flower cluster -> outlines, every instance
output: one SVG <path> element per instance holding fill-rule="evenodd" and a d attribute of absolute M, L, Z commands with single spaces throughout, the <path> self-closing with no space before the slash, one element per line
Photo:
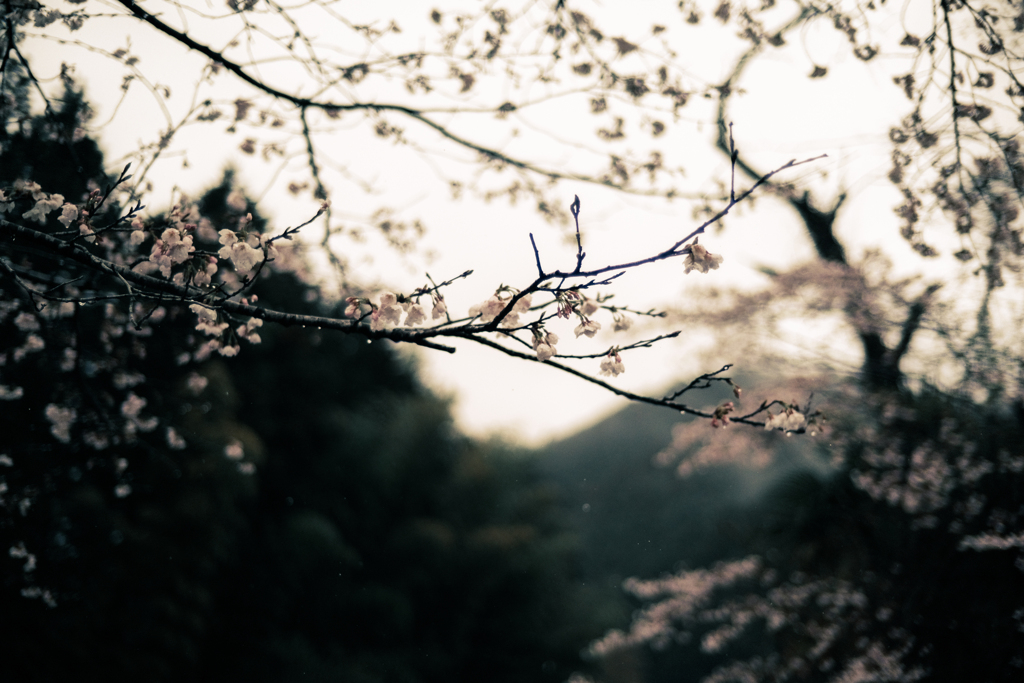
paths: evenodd
<path fill-rule="evenodd" d="M 426 308 L 415 299 L 390 292 L 382 292 L 376 304 L 365 298 L 348 296 L 344 313 L 345 317 L 361 319 L 364 315 L 363 306 L 369 306 L 370 330 L 379 331 L 401 326 L 413 327 L 425 324 L 428 319 Z M 446 315 L 447 308 L 441 296 L 431 295 L 433 306 L 430 318 L 436 320 Z M 413 296 L 418 296 L 419 292 Z"/>
<path fill-rule="evenodd" d="M 577 338 L 584 335 L 590 338 L 594 337 L 601 328 L 601 324 L 595 320 L 587 319 L 583 319 L 574 331 Z"/>
<path fill-rule="evenodd" d="M 197 315 L 198 319 L 196 326 L 196 330 L 208 336 L 218 336 L 224 332 L 229 325 L 225 322 L 218 323 L 218 311 L 199 304 L 191 304 L 189 309 Z"/>
<path fill-rule="evenodd" d="M 620 355 L 614 348 L 602 361 L 600 367 L 600 371 L 601 375 L 614 377 L 626 371 Z"/>
<path fill-rule="evenodd" d="M 204 287 L 212 285 L 213 276 L 218 272 L 218 260 L 213 257 L 206 257 L 206 265 L 202 267 L 198 267 L 193 270 L 192 277 L 192 283 L 197 286 Z M 175 275 L 174 280 L 176 284 L 184 284 L 184 274 L 179 273 Z"/>
<path fill-rule="evenodd" d="M 730 422 L 729 413 L 733 412 L 735 406 L 731 400 L 720 405 L 715 410 L 711 422 L 711 426 L 714 428 L 729 426 Z"/>
<path fill-rule="evenodd" d="M 371 329 L 377 331 L 388 328 L 399 326 L 405 311 L 403 306 L 399 303 L 397 295 L 389 292 L 385 292 L 380 295 L 379 305 L 374 306 L 371 316 L 371 321 L 370 325 Z"/>
<path fill-rule="evenodd" d="M 61 214 L 57 220 L 66 227 L 79 218 L 79 207 L 66 202 L 62 194 L 49 194 L 43 191 L 37 183 L 24 180 L 16 180 L 9 196 L 6 191 L 0 190 L 0 214 L 14 210 L 14 201 L 17 196 L 31 197 L 34 202 L 33 206 L 22 213 L 22 218 L 42 224 L 46 222 L 48 215 L 57 209 L 61 209 Z"/>
<path fill-rule="evenodd" d="M 787 406 L 784 410 L 776 414 L 769 413 L 765 425 L 765 430 L 771 430 L 778 429 L 787 432 L 796 432 L 804 429 L 807 423 L 805 415 L 800 412 L 793 406 Z"/>
<path fill-rule="evenodd" d="M 515 295 L 509 288 L 503 287 L 485 301 L 470 308 L 468 313 L 472 317 L 479 317 L 481 323 L 488 324 L 498 317 Z M 532 296 L 527 294 L 520 297 L 514 304 L 509 312 L 501 321 L 499 326 L 505 328 L 514 328 L 520 326 L 520 315 L 524 315 L 529 312 L 532 302 Z"/>
<path fill-rule="evenodd" d="M 548 360 L 557 354 L 556 344 L 558 343 L 558 339 L 557 335 L 551 332 L 544 332 L 539 329 L 534 329 L 533 334 L 533 347 L 538 359 L 543 362 Z"/>
<path fill-rule="evenodd" d="M 557 317 L 562 318 L 569 319 L 573 313 L 577 310 L 583 300 L 582 294 L 577 289 L 573 288 L 560 292 L 557 298 Z"/>
<path fill-rule="evenodd" d="M 687 571 L 655 580 L 626 579 L 623 589 L 642 600 L 650 601 L 665 598 L 646 607 L 635 615 L 629 633 L 614 629 L 589 647 L 590 654 L 600 657 L 625 648 L 648 643 L 663 647 L 671 641 L 676 631 L 676 623 L 690 621 L 706 607 L 716 592 L 726 589 L 743 580 L 757 577 L 763 571 L 762 560 L 754 555 L 744 559 L 715 565 L 712 569 L 702 569 Z"/>
<path fill-rule="evenodd" d="M 693 270 L 697 270 L 703 273 L 707 273 L 711 270 L 718 269 L 723 261 L 723 256 L 712 254 L 695 240 L 692 244 L 682 249 L 682 253 L 687 254 L 684 260 L 685 272 L 687 274 Z"/>
<path fill-rule="evenodd" d="M 192 235 L 184 234 L 178 228 L 167 228 L 156 241 L 153 246 L 150 255 L 149 260 L 158 267 L 164 277 L 170 278 L 172 266 L 183 263 L 190 258 L 195 249 Z"/>
<path fill-rule="evenodd" d="M 701 421 L 676 424 L 672 429 L 672 442 L 655 456 L 654 464 L 661 467 L 675 466 L 676 475 L 682 479 L 709 468 L 730 465 L 737 465 L 754 470 L 763 470 L 773 463 L 776 444 L 765 433 L 748 430 L 730 430 L 726 433 L 715 432 L 714 425 Z M 718 426 L 723 426 L 724 422 L 720 418 Z"/>
<path fill-rule="evenodd" d="M 559 298 L 558 316 L 568 319 L 573 314 L 577 315 L 580 321 L 574 332 L 577 338 L 584 335 L 592 339 L 601 328 L 601 324 L 590 318 L 601 308 L 596 301 L 587 298 L 577 290 L 571 289 L 563 293 Z"/>
<path fill-rule="evenodd" d="M 61 443 L 70 443 L 71 437 L 70 430 L 77 417 L 77 411 L 73 408 L 62 407 L 54 404 L 50 404 L 46 406 L 44 413 L 46 418 L 51 424 L 51 434 Z"/>
<path fill-rule="evenodd" d="M 258 344 L 262 342 L 260 335 L 256 332 L 263 324 L 263 319 L 253 317 L 249 319 L 246 323 L 239 326 L 236 331 L 237 337 L 245 339 L 252 344 Z"/>
<path fill-rule="evenodd" d="M 219 231 L 219 243 L 223 245 L 217 255 L 224 260 L 230 260 L 238 272 L 244 275 L 253 270 L 258 264 L 264 260 L 264 249 L 266 253 L 266 258 L 271 259 L 276 255 L 274 246 L 272 242 L 264 242 L 261 235 L 251 232 L 245 233 L 244 225 L 251 222 L 252 217 L 249 213 L 242 223 L 242 239 L 239 239 L 239 233 L 226 229 Z"/>
<path fill-rule="evenodd" d="M 32 220 L 41 223 L 45 223 L 47 215 L 60 207 L 64 204 L 64 197 L 58 194 L 48 195 L 42 192 L 33 208 L 23 213 L 22 217 L 28 220 Z"/>
<path fill-rule="evenodd" d="M 231 357 L 237 355 L 240 349 L 236 338 L 232 338 L 229 329 L 229 323 L 220 319 L 221 314 L 217 311 L 201 304 L 191 304 L 190 308 L 197 316 L 196 330 L 212 338 L 205 342 L 195 354 L 196 360 L 203 360 L 216 350 L 222 356 Z M 245 338 L 252 343 L 260 343 L 260 336 L 254 332 L 262 324 L 261 320 L 251 320 L 245 324 L 240 326 L 237 331 L 237 337 Z"/>
<path fill-rule="evenodd" d="M 125 418 L 124 427 L 124 436 L 130 440 L 134 438 L 137 431 L 145 432 L 149 432 L 153 430 L 158 426 L 159 422 L 157 418 L 153 416 L 146 418 L 141 418 L 141 411 L 147 404 L 147 400 L 131 392 L 121 405 L 120 409 L 121 415 Z"/>

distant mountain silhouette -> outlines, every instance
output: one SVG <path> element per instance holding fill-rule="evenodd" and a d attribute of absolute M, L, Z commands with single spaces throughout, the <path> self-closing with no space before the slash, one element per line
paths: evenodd
<path fill-rule="evenodd" d="M 652 577 L 684 566 L 697 567 L 750 552 L 752 536 L 758 532 L 751 522 L 751 508 L 764 490 L 795 469 L 808 464 L 809 444 L 787 443 L 774 466 L 761 471 L 735 466 L 710 467 L 679 479 L 673 469 L 656 466 L 652 458 L 670 443 L 673 425 L 694 419 L 660 407 L 632 403 L 601 422 L 540 450 L 539 467 L 555 482 L 584 541 L 585 574 L 590 580 L 618 584 L 628 576 Z M 700 396 L 700 404 L 712 405 L 731 397 L 727 387 L 705 390 Z M 729 429 L 750 429 L 739 424 Z"/>

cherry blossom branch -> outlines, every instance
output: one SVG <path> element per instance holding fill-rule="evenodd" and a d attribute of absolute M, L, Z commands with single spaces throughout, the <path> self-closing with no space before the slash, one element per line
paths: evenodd
<path fill-rule="evenodd" d="M 704 233 L 706 228 L 720 221 L 737 205 L 752 195 L 758 188 L 780 172 L 826 158 L 828 154 L 823 154 L 800 160 L 794 159 L 779 167 L 763 175 L 749 188 L 738 196 L 730 199 L 726 206 L 701 224 L 686 236 L 663 251 L 651 257 L 618 264 L 605 266 L 591 270 L 583 271 L 578 268 L 570 272 L 560 270 L 545 272 L 539 267 L 539 253 L 536 254 L 540 274 L 535 282 L 537 286 L 546 281 L 556 279 L 568 280 L 572 278 L 594 278 L 609 272 L 624 271 L 686 254 L 681 247 L 694 238 Z M 530 238 L 536 252 L 536 246 L 531 232 Z"/>
<path fill-rule="evenodd" d="M 950 18 L 950 6 L 948 0 L 944 0 L 940 4 L 943 15 L 949 52 L 950 67 L 949 82 L 949 89 L 952 108 L 952 118 L 957 170 L 959 172 L 963 171 L 961 155 L 961 139 L 959 126 L 960 106 L 958 102 L 957 79 L 960 75 L 957 71 L 955 54 L 956 48 L 953 39 L 953 31 Z"/>
<path fill-rule="evenodd" d="M 4 219 L 0 219 L 0 234 L 6 234 L 8 244 L 14 246 L 30 244 L 53 254 L 115 277 L 127 287 L 128 293 L 119 297 L 189 304 L 213 311 L 220 311 L 237 316 L 245 316 L 282 325 L 334 330 L 350 334 L 359 334 L 371 339 L 389 339 L 396 342 L 416 344 L 431 349 L 455 352 L 454 348 L 430 340 L 437 337 L 464 338 L 500 351 L 512 357 L 540 362 L 599 386 L 627 399 L 675 409 L 685 413 L 708 418 L 715 417 L 710 413 L 694 409 L 668 398 L 659 399 L 622 390 L 595 377 L 555 361 L 542 361 L 536 356 L 514 350 L 497 342 L 481 337 L 482 333 L 495 331 L 493 323 L 481 325 L 468 324 L 453 328 L 443 326 L 417 331 L 399 328 L 375 329 L 356 320 L 345 320 L 333 317 L 292 314 L 252 305 L 244 301 L 233 301 L 216 292 L 205 291 L 193 285 L 181 284 L 138 272 L 95 255 L 79 242 L 67 241 Z M 677 337 L 678 331 L 628 345 L 625 349 L 649 347 L 659 340 Z M 750 419 L 756 412 L 735 420 L 756 426 L 765 425 Z M 5 262 L 3 270 L 19 279 Z M 57 299 L 45 293 L 35 292 L 40 297 Z M 132 317 L 132 322 L 137 326 L 142 322 Z M 510 334 L 515 330 L 500 330 Z M 603 354 L 580 357 L 599 357 Z M 702 377 L 712 377 L 716 372 Z"/>
<path fill-rule="evenodd" d="M 365 336 L 370 339 L 388 339 L 398 342 L 410 343 L 436 350 L 454 353 L 454 348 L 427 340 L 429 333 L 415 332 L 399 329 L 376 331 L 355 322 L 331 317 L 304 315 L 283 312 L 225 299 L 211 301 L 208 293 L 194 286 L 176 284 L 171 281 L 140 273 L 93 255 L 81 246 L 63 241 L 46 234 L 0 218 L 0 234 L 6 233 L 12 241 L 29 242 L 51 253 L 70 259 L 95 270 L 117 276 L 134 285 L 149 289 L 143 294 L 137 292 L 138 297 L 167 302 L 194 303 L 216 310 L 223 310 L 236 315 L 256 318 L 281 325 L 328 329 Z"/>
<path fill-rule="evenodd" d="M 664 407 L 676 410 L 682 413 L 710 419 L 714 418 L 714 413 L 699 410 L 666 398 L 657 398 L 634 393 L 621 389 L 602 380 L 560 363 L 550 360 L 540 360 L 535 356 L 510 349 L 492 340 L 477 335 L 473 335 L 466 338 L 515 358 L 535 362 L 539 362 L 567 373 L 582 380 L 600 387 L 616 395 L 631 401 Z M 764 411 L 774 403 L 761 407 L 750 414 L 732 419 L 731 422 L 736 422 L 758 427 L 764 427 L 766 423 L 749 419 L 755 415 Z"/>
<path fill-rule="evenodd" d="M 763 175 L 749 188 L 738 196 L 732 195 L 726 206 L 687 235 L 667 249 L 651 257 L 621 264 L 606 266 L 588 271 L 581 270 L 584 254 L 577 227 L 578 250 L 576 268 L 570 272 L 559 271 L 545 272 L 542 266 L 539 252 L 533 233 L 529 234 L 538 270 L 538 277 L 527 287 L 510 298 L 502 311 L 490 324 L 489 331 L 497 330 L 500 324 L 522 298 L 537 291 L 561 292 L 566 281 L 576 278 L 595 278 L 606 273 L 617 271 L 615 275 L 600 281 L 592 280 L 574 287 L 578 289 L 607 284 L 621 276 L 628 270 L 674 257 L 688 255 L 690 247 L 682 248 L 686 243 L 704 233 L 707 227 L 719 221 L 729 213 L 732 208 L 752 195 L 754 191 L 782 171 L 819 160 L 828 156 L 824 154 L 802 160 L 793 159 L 781 166 Z M 578 195 L 570 208 L 578 223 L 578 216 L 581 209 Z M 562 282 L 556 288 L 546 288 L 542 286 L 545 282 L 559 278 Z"/>
<path fill-rule="evenodd" d="M 32 71 L 28 61 L 22 54 L 13 38 L 13 33 L 9 32 L 9 48 L 14 51 L 25 70 L 29 78 L 43 101 L 47 115 L 53 115 L 53 110 L 50 101 L 43 89 L 39 81 Z"/>
<path fill-rule="evenodd" d="M 703 375 L 680 393 L 662 399 L 625 392 L 597 378 L 556 361 L 558 337 L 542 328 L 552 317 L 579 317 L 576 336 L 593 337 L 602 325 L 591 317 L 602 308 L 612 310 L 616 330 L 628 330 L 629 322 L 617 307 L 601 306 L 607 298 L 588 298 L 583 292 L 597 286 L 608 285 L 632 269 L 677 256 L 686 256 L 686 271 L 717 269 L 722 260 L 697 243 L 697 237 L 779 172 L 822 158 L 818 156 L 800 161 L 794 159 L 757 179 L 746 191 L 737 194 L 734 186 L 725 206 L 682 239 L 653 256 L 626 263 L 586 270 L 579 218 L 582 203 L 576 195 L 570 207 L 577 229 L 576 263 L 572 271 L 544 271 L 534 237 L 530 235 L 538 268 L 537 277 L 523 289 L 502 286 L 485 303 L 470 310 L 468 318 L 452 321 L 440 290 L 472 272 L 468 271 L 441 284 L 418 288 L 411 296 L 384 292 L 377 303 L 358 297 L 348 297 L 344 316 L 311 316 L 266 309 L 243 297 L 278 254 L 276 242 L 288 240 L 330 208 L 325 200 L 312 218 L 271 238 L 252 229 L 252 214 L 235 218 L 237 226 L 216 231 L 186 204 L 175 205 L 161 227 L 147 224 L 135 215 L 141 208 L 141 203 L 96 232 L 92 225 L 93 217 L 115 189 L 130 178 L 128 165 L 105 192 L 94 191 L 83 205 L 68 204 L 61 195 L 50 195 L 30 181 L 16 181 L 9 197 L 2 195 L 5 213 L 18 204 L 32 206 L 20 216 L 45 224 L 49 213 L 60 209 L 59 221 L 66 230 L 47 233 L 0 217 L 0 235 L 9 234 L 8 245 L 16 249 L 28 245 L 114 278 L 115 291 L 123 285 L 127 293 L 112 296 L 130 301 L 128 319 L 139 328 L 135 302 L 142 300 L 186 304 L 198 318 L 195 329 L 210 338 L 205 344 L 206 353 L 215 348 L 228 357 L 239 352 L 238 338 L 259 344 L 257 329 L 264 321 L 286 326 L 314 327 L 452 352 L 456 349 L 438 342 L 441 338 L 468 339 L 502 351 L 508 355 L 545 363 L 623 396 L 727 423 L 732 404 L 719 406 L 712 414 L 695 410 L 673 400 L 687 390 L 729 379 L 715 377 L 720 371 Z M 594 354 L 565 355 L 561 358 L 602 358 L 601 374 L 615 376 L 625 371 L 620 352 L 642 348 L 679 336 L 677 331 Z M 504 334 L 534 351 L 532 355 L 482 337 L 488 333 Z M 243 213 L 248 203 L 238 190 L 224 200 L 229 210 Z M 421 328 L 428 318 L 421 299 L 428 296 L 433 304 L 432 319 L 445 318 L 440 324 Z M 128 265 L 137 247 L 153 237 L 150 255 Z M 196 248 L 194 237 L 222 244 L 217 253 Z M 533 293 L 549 294 L 552 299 L 533 306 Z M 749 419 L 774 403 L 737 420 L 765 426 Z M 520 315 L 538 313 L 536 319 L 520 324 Z M 515 335 L 524 331 L 532 335 L 532 344 Z M 116 226 L 131 221 L 129 236 Z M 247 315 L 248 321 L 233 330 L 232 325 Z M 106 259 L 94 252 L 107 249 Z M 556 315 L 544 311 L 557 306 Z M 786 418 L 787 429 L 796 423 Z M 233 269 L 220 269 L 230 261 Z M 143 307 L 138 315 L 149 314 Z"/>
<path fill-rule="evenodd" d="M 359 102 L 351 103 L 320 102 L 313 99 L 292 95 L 276 88 L 248 74 L 241 65 L 227 58 L 220 52 L 191 38 L 185 33 L 173 28 L 145 10 L 133 0 L 116 0 L 133 16 L 189 48 L 202 54 L 256 89 L 277 99 L 288 102 L 302 110 L 313 108 L 334 112 L 347 111 L 394 112 L 420 122 L 459 146 L 477 153 L 485 159 L 497 162 L 553 180 L 569 180 L 608 187 L 610 183 L 608 178 L 588 175 L 560 172 L 509 156 L 497 150 L 471 141 L 454 133 L 447 127 L 431 119 L 423 110 L 396 104 Z M 638 196 L 660 196 L 683 197 L 687 195 L 674 190 L 640 189 L 612 183 L 619 191 Z"/>
<path fill-rule="evenodd" d="M 672 401 L 687 392 L 693 389 L 703 389 L 710 388 L 715 381 L 724 382 L 735 388 L 732 378 L 726 378 L 716 376 L 733 368 L 733 364 L 726 364 L 719 370 L 701 375 L 693 380 L 684 387 L 672 393 L 665 396 L 665 400 Z"/>
<path fill-rule="evenodd" d="M 579 223 L 579 216 L 581 208 L 581 204 L 578 195 L 576 195 L 573 202 L 570 206 L 570 210 L 575 222 L 575 232 L 577 244 L 577 262 L 574 272 L 580 272 L 585 254 L 582 249 L 582 246 Z M 536 247 L 531 233 L 531 243 Z"/>
<path fill-rule="evenodd" d="M 4 259 L 0 258 L 0 269 L 11 278 L 20 289 L 24 292 L 27 299 L 37 311 L 40 310 L 35 300 L 35 295 L 44 296 L 44 295 L 27 286 L 22 279 Z"/>
<path fill-rule="evenodd" d="M 14 47 L 15 37 L 14 28 L 11 13 L 7 12 L 5 18 L 5 41 L 3 57 L 0 61 L 0 85 L 0 91 L 6 92 L 6 85 L 7 65 Z"/>
<path fill-rule="evenodd" d="M 642 348 L 651 348 L 657 342 L 678 337 L 683 331 L 675 331 L 670 333 L 659 335 L 655 337 L 639 341 L 623 346 L 614 346 L 613 348 L 620 352 Z M 594 354 L 557 354 L 557 358 L 586 359 L 602 358 L 608 355 L 608 351 Z"/>

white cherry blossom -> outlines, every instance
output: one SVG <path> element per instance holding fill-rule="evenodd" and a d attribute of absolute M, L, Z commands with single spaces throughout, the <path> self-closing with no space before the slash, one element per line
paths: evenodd
<path fill-rule="evenodd" d="M 718 269 L 723 261 L 723 257 L 708 252 L 706 248 L 695 241 L 692 245 L 690 245 L 683 250 L 687 255 L 684 261 L 686 275 L 693 270 L 698 270 L 702 273 L 707 273 L 711 270 Z"/>
<path fill-rule="evenodd" d="M 542 335 L 537 331 L 533 338 L 533 347 L 536 353 L 538 360 L 545 361 L 555 356 L 557 352 L 556 345 L 558 342 L 558 336 L 551 332 Z"/>
<path fill-rule="evenodd" d="M 66 228 L 79 217 L 79 211 L 78 207 L 72 204 L 66 203 L 61 207 L 62 211 L 61 216 L 58 217 L 58 221 L 63 224 Z"/>
<path fill-rule="evenodd" d="M 263 258 L 262 252 L 251 245 L 246 241 L 239 240 L 237 234 L 231 230 L 224 229 L 220 231 L 219 243 L 223 245 L 217 254 L 221 259 L 230 260 L 238 272 L 245 274 L 251 271 Z"/>
<path fill-rule="evenodd" d="M 588 338 L 592 338 L 596 335 L 597 331 L 601 329 L 601 325 L 599 322 L 592 320 L 585 320 L 575 328 L 575 334 L 577 338 L 583 335 L 587 336 Z"/>
<path fill-rule="evenodd" d="M 35 193 L 32 194 L 37 201 L 33 208 L 23 213 L 22 217 L 28 220 L 34 220 L 40 223 L 45 223 L 46 217 L 49 213 L 64 205 L 64 197 L 58 194 L 50 195 L 43 193 L 41 197 L 35 197 Z"/>

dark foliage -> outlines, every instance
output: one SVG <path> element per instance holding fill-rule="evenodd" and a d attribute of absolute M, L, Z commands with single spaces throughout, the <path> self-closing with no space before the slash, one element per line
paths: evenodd
<path fill-rule="evenodd" d="M 58 372 L 57 344 L 3 369 L 3 383 L 24 387 L 24 395 L 0 409 L 1 452 L 14 463 L 0 472 L 4 485 L 32 502 L 24 510 L 10 493 L 0 511 L 0 547 L 28 547 L 37 565 L 28 570 L 22 557 L 0 557 L 1 653 L 9 681 L 104 680 L 557 681 L 578 665 L 579 649 L 598 632 L 571 583 L 575 549 L 550 495 L 527 462 L 458 436 L 444 404 L 422 389 L 386 343 L 285 328 L 268 329 L 238 357 L 181 366 L 175 359 L 194 331 L 195 315 L 173 307 L 144 334 L 103 337 L 109 317 L 86 305 L 39 332 L 47 339 L 73 337 L 79 351 L 74 372 Z M 11 133 L 0 161 L 6 179 L 21 177 L 25 169 L 69 197 L 82 193 L 89 178 L 103 183 L 99 150 L 92 142 L 45 136 L 46 119 L 38 118 L 27 135 Z M 129 386 L 148 401 L 144 412 L 175 428 L 188 446 L 177 450 L 160 438 L 117 439 L 97 450 L 82 441 L 84 427 L 76 426 L 66 444 L 51 435 L 44 408 L 61 391 L 82 415 L 114 415 L 125 392 L 117 373 L 137 374 L 145 380 Z M 315 290 L 288 272 L 274 272 L 256 285 L 261 300 L 307 314 L 324 311 Z M 230 189 L 230 176 L 203 199 L 204 213 L 216 221 Z M 64 279 L 61 263 L 19 252 L 56 282 Z M 21 340 L 10 315 L 0 326 L 0 341 L 8 352 Z M 236 441 L 256 473 L 246 474 L 224 449 Z M 11 278 L 2 276 L 0 290 L 5 302 L 25 297 Z M 82 100 L 72 91 L 59 116 L 72 115 Z M 194 370 L 208 381 L 199 391 L 187 381 Z"/>

